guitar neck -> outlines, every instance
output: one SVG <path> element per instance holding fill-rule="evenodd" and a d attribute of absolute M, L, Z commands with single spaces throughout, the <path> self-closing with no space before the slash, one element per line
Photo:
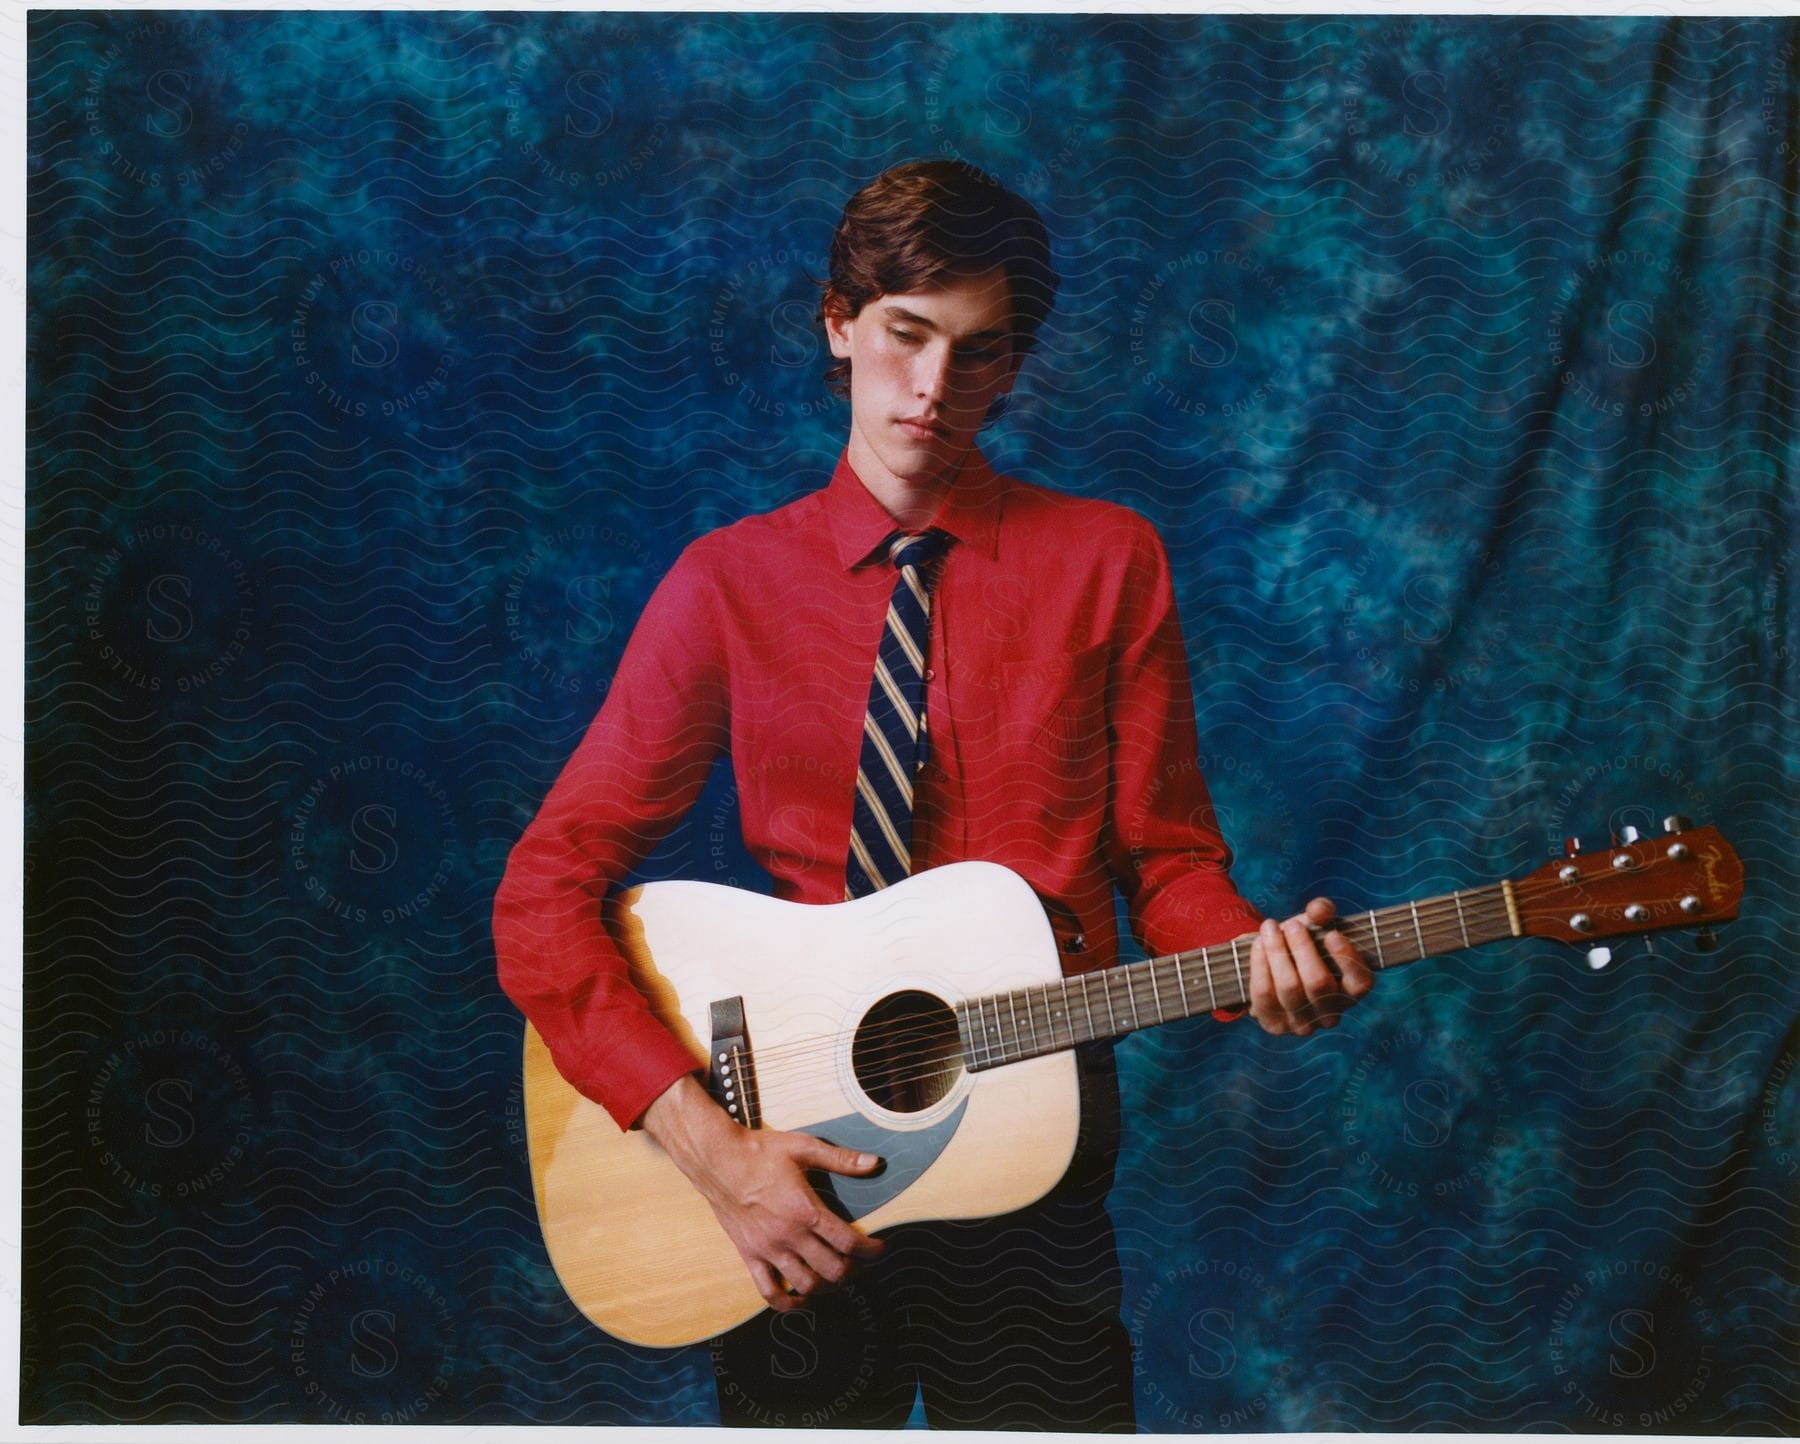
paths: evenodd
<path fill-rule="evenodd" d="M 963 1002 L 957 1008 L 965 1066 L 974 1072 L 1220 1009 L 1238 1008 L 1247 1004 L 1250 954 L 1255 932 L 1226 942 Z M 1386 969 L 1522 934 L 1511 884 L 1503 882 L 1371 911 L 1342 920 L 1338 925 L 1375 969 Z"/>

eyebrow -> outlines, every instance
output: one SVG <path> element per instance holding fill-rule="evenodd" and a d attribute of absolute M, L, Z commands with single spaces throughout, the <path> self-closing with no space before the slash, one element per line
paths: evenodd
<path fill-rule="evenodd" d="M 936 331 L 942 329 L 929 319 L 893 302 L 884 302 L 883 309 L 891 316 L 911 324 Z M 1010 334 L 1008 328 L 999 327 L 969 333 L 957 339 L 983 341 L 1004 339 Z"/>

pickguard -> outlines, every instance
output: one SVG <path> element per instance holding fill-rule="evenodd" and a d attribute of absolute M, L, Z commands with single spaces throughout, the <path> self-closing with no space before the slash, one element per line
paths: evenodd
<path fill-rule="evenodd" d="M 832 1145 L 876 1154 L 886 1165 L 874 1175 L 864 1177 L 816 1171 L 810 1176 L 817 1192 L 839 1215 L 852 1220 L 865 1216 L 905 1191 L 936 1162 L 962 1122 L 969 1100 L 965 1096 L 951 1113 L 926 1128 L 914 1130 L 889 1129 L 856 1113 L 797 1129 Z"/>

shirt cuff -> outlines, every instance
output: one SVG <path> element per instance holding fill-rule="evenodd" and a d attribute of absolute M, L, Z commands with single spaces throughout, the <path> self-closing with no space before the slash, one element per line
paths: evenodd
<path fill-rule="evenodd" d="M 681 1077 L 690 1072 L 704 1076 L 703 1065 L 673 1037 L 658 1028 L 659 1037 L 645 1037 L 631 1063 L 629 1077 L 612 1076 L 611 1086 L 587 1093 L 603 1106 L 623 1131 L 641 1126 L 643 1115 L 650 1105 Z"/>

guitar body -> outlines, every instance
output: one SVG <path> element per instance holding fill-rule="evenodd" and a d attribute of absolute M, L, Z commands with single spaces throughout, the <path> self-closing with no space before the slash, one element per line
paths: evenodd
<path fill-rule="evenodd" d="M 1073 1154 L 1080 1110 L 1074 1054 L 1062 1051 L 973 1074 L 963 1068 L 952 1008 L 963 1000 L 1056 981 L 1062 976 L 1054 938 L 1039 901 L 1017 874 L 989 863 L 965 862 L 930 870 L 866 897 L 830 906 L 805 906 L 711 884 L 662 881 L 619 894 L 608 905 L 608 925 L 654 1013 L 708 1066 L 714 1002 L 741 997 L 760 1127 L 813 1133 L 829 1142 L 877 1153 L 888 1163 L 874 1180 L 815 1175 L 841 1212 L 867 1233 L 909 1221 L 985 1216 L 1018 1209 L 1040 1198 L 1062 1177 Z M 735 1249 L 698 1193 L 646 1133 L 621 1131 L 607 1113 L 563 1081 L 537 1033 L 526 1027 L 525 1114 L 535 1197 L 551 1262 L 574 1303 L 599 1327 L 628 1342 L 665 1347 L 697 1342 L 746 1320 L 765 1307 Z"/>

